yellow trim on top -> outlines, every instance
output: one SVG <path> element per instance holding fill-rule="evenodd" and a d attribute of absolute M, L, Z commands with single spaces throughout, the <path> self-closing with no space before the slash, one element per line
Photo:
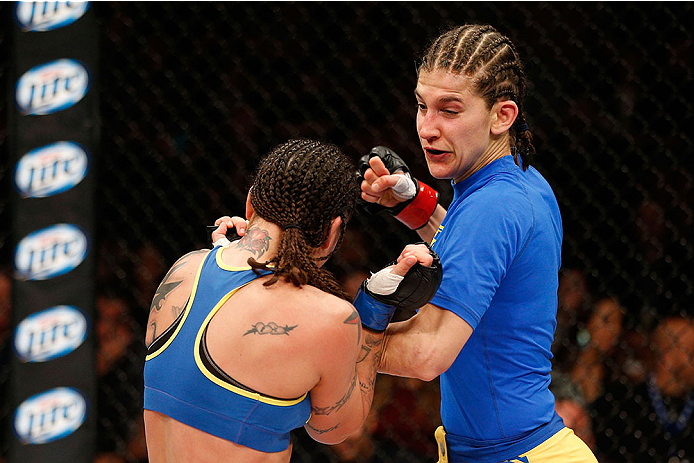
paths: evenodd
<path fill-rule="evenodd" d="M 197 291 L 198 283 L 204 263 L 205 263 L 206 259 L 203 259 L 198 268 L 193 284 L 192 290 L 187 304 L 184 310 L 184 314 L 181 320 L 172 336 L 168 339 L 164 345 L 152 353 L 146 356 L 146 362 L 154 358 L 164 351 L 171 343 L 175 338 L 181 329 L 185 322 L 189 313 L 195 297 Z"/>
<path fill-rule="evenodd" d="M 444 227 L 443 225 L 439 225 L 439 226 L 434 236 L 429 244 L 432 245 L 436 242 L 436 238 L 441 231 L 443 231 Z"/>
<path fill-rule="evenodd" d="M 193 349 L 196 363 L 199 369 L 209 380 L 223 388 L 242 396 L 268 404 L 278 406 L 292 406 L 297 404 L 304 400 L 308 393 L 303 394 L 302 396 L 296 399 L 276 399 L 264 396 L 258 393 L 254 393 L 227 383 L 214 376 L 205 366 L 200 357 L 199 350 L 203 333 L 213 317 L 227 300 L 237 291 L 249 283 L 247 283 L 227 293 L 218 303 L 217 303 L 204 320 L 197 334 Z"/>
<path fill-rule="evenodd" d="M 221 268 L 225 270 L 234 271 L 239 271 L 250 270 L 251 268 L 250 266 L 240 267 L 236 267 L 230 266 L 223 262 L 222 257 L 222 253 L 225 248 L 221 247 L 216 251 L 215 259 L 216 258 L 217 265 Z"/>

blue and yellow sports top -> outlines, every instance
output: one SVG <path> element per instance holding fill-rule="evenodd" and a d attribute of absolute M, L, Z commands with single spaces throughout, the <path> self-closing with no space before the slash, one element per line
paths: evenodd
<path fill-rule="evenodd" d="M 223 439 L 264 452 L 279 452 L 288 448 L 290 441 L 290 431 L 304 425 L 310 417 L 311 409 L 308 393 L 296 399 L 284 399 L 263 395 L 246 387 L 232 379 L 217 366 L 208 354 L 205 339 L 209 322 L 223 304 L 240 288 L 258 277 L 250 268 L 235 268 L 227 266 L 221 260 L 221 247 L 216 247 L 206 257 L 197 272 L 189 300 L 180 316 L 149 348 L 144 370 L 144 408 L 164 414 L 185 424 Z"/>
<path fill-rule="evenodd" d="M 548 183 L 533 166 L 523 171 L 510 155 L 492 162 L 453 186 L 454 196 L 432 246 L 440 257 L 444 271 L 442 284 L 430 303 L 455 313 L 475 330 L 451 366 L 440 378 L 442 403 L 441 414 L 449 446 L 449 462 L 495 463 L 513 458 L 537 446 L 563 428 L 563 422 L 555 411 L 554 397 L 549 390 L 552 354 L 551 349 L 556 323 L 558 276 L 561 261 L 562 225 L 558 204 Z"/>

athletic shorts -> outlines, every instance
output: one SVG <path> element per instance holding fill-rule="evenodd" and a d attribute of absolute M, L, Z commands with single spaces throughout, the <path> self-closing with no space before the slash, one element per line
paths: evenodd
<path fill-rule="evenodd" d="M 569 428 L 564 427 L 544 442 L 529 451 L 499 463 L 597 463 L 597 459 L 587 445 Z M 445 441 L 445 432 L 443 432 L 443 427 L 439 427 L 435 435 L 439 449 L 439 459 L 438 463 L 448 463 L 449 461 L 447 449 Z M 450 458 L 451 462 L 455 461 L 455 458 Z"/>

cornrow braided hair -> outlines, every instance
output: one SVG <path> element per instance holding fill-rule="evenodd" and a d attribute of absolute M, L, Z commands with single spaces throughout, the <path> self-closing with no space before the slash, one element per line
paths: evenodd
<path fill-rule="evenodd" d="M 281 277 L 297 286 L 308 284 L 344 299 L 350 300 L 332 274 L 318 266 L 312 252 L 328 239 L 332 222 L 337 216 L 342 218 L 339 240 L 335 249 L 340 246 L 346 225 L 353 212 L 359 192 L 352 162 L 334 145 L 307 139 L 296 139 L 277 146 L 260 161 L 250 193 L 251 204 L 260 217 L 279 226 L 282 230 L 277 255 L 267 262 L 260 263 L 251 258 L 247 261 L 256 272 L 261 269 L 271 271 L 274 276 L 263 284 L 269 287 Z"/>
<path fill-rule="evenodd" d="M 512 152 L 517 163 L 519 153 L 525 170 L 529 164 L 529 157 L 535 153 L 532 134 L 527 125 L 523 105 L 526 88 L 525 76 L 521 61 L 511 40 L 489 25 L 463 25 L 447 31 L 434 40 L 424 53 L 418 68 L 418 73 L 442 70 L 470 77 L 474 86 L 474 90 L 486 101 L 489 110 L 498 101 L 509 99 L 514 100 L 520 109 L 511 131 L 512 139 Z"/>

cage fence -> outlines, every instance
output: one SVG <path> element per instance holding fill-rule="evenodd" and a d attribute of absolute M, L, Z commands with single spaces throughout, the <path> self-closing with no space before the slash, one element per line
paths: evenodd
<path fill-rule="evenodd" d="M 100 26 L 100 94 L 102 139 L 98 162 L 97 374 L 99 378 L 98 443 L 100 461 L 146 461 L 141 413 L 144 330 L 153 293 L 170 265 L 184 253 L 207 246 L 206 226 L 222 215 L 242 214 L 248 185 L 258 158 L 276 144 L 294 137 L 314 137 L 335 143 L 355 160 L 376 145 L 387 145 L 407 159 L 415 175 L 441 190 L 444 205 L 452 199 L 449 183 L 429 178 L 415 130 L 415 61 L 428 41 L 450 24 L 491 23 L 513 40 L 522 56 L 530 85 L 524 108 L 539 152 L 533 162 L 555 189 L 565 226 L 552 389 L 559 405 L 602 462 L 694 461 L 694 425 L 690 415 L 682 428 L 668 426 L 655 411 L 651 383 L 662 374 L 674 392 L 663 399 L 665 409 L 681 419 L 694 390 L 693 349 L 678 321 L 694 315 L 693 185 L 692 98 L 692 3 L 641 3 L 331 2 L 327 3 L 183 2 L 94 2 Z M 313 442 L 302 430 L 294 434 L 295 462 L 344 461 L 421 462 L 434 460 L 433 432 L 438 423 L 438 383 L 381 376 L 373 412 L 362 430 L 343 444 L 330 447 Z M 403 245 L 417 238 L 388 217 L 358 215 L 349 223 L 342 250 L 327 264 L 347 289 L 396 256 Z M 0 254 L 2 269 L 0 312 L 0 390 L 7 383 L 10 342 L 8 297 L 12 255 L 7 194 L 0 197 Z M 0 32 L 0 79 L 8 89 L 9 35 L 4 27 Z M 0 147 L 5 161 L 8 105 L 0 103 Z M 11 186 L 11 165 L 0 165 L 0 182 L 6 192 Z M 12 5 L 1 4 L 2 18 L 8 23 Z M 7 421 L 11 412 L 3 401 L 0 416 Z"/>

